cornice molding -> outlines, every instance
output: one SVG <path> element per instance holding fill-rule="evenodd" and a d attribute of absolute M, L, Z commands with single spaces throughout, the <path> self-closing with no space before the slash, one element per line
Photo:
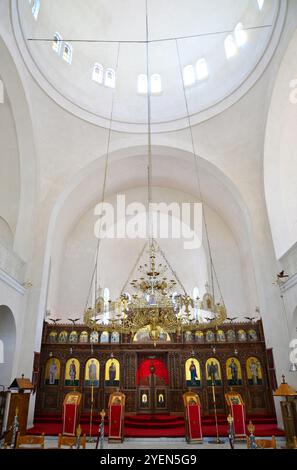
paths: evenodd
<path fill-rule="evenodd" d="M 21 284 L 15 279 L 3 270 L 0 267 L 0 281 L 4 282 L 6 284 L 13 289 L 18 293 L 22 295 L 24 295 L 26 291 L 25 287 Z"/>

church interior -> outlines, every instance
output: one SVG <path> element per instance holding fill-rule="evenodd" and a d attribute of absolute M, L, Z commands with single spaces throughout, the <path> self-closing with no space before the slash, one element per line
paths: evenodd
<path fill-rule="evenodd" d="M 291 0 L 52 0 L 0 0 L 0 449 L 29 448 L 174 448 L 297 448 L 297 113 L 297 1 Z"/>

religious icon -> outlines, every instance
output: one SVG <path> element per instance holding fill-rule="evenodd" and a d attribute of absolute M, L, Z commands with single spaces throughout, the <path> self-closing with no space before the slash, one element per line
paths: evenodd
<path fill-rule="evenodd" d="M 49 335 L 49 341 L 50 343 L 54 343 L 57 342 L 57 337 L 58 335 L 56 331 L 51 331 Z"/>
<path fill-rule="evenodd" d="M 60 342 L 58 343 L 66 343 L 68 338 L 68 334 L 67 331 L 62 331 L 63 332 L 60 332 L 58 341 Z"/>
<path fill-rule="evenodd" d="M 209 358 L 206 363 L 206 367 L 207 385 L 215 385 L 219 386 L 222 385 L 221 375 L 221 371 L 219 361 L 215 358 Z"/>
<path fill-rule="evenodd" d="M 165 407 L 165 395 L 163 391 L 159 391 L 157 397 L 157 401 L 158 407 Z"/>
<path fill-rule="evenodd" d="M 201 383 L 200 368 L 199 361 L 195 358 L 190 358 L 186 361 L 185 365 L 185 369 L 186 383 L 187 387 L 199 387 Z"/>
<path fill-rule="evenodd" d="M 154 341 L 151 337 L 151 331 L 149 326 L 145 326 L 145 327 L 139 329 L 135 334 L 133 338 L 133 342 L 146 343 L 151 343 Z M 158 342 L 170 342 L 171 340 L 170 335 L 164 330 L 160 327 L 158 325 L 157 329 L 159 333 L 159 337 Z"/>
<path fill-rule="evenodd" d="M 113 358 L 111 358 L 106 362 L 105 371 L 105 385 L 108 386 L 112 386 L 116 387 L 119 386 L 120 374 L 120 365 L 118 360 Z"/>
<path fill-rule="evenodd" d="M 251 341 L 257 341 L 258 337 L 257 339 L 257 332 L 255 330 L 251 329 L 249 330 L 248 331 L 248 339 Z"/>
<path fill-rule="evenodd" d="M 59 384 L 60 374 L 60 362 L 58 359 L 54 358 L 49 358 L 46 364 L 45 377 L 45 384 L 48 385 L 57 385 Z"/>
<path fill-rule="evenodd" d="M 237 358 L 231 357 L 233 358 L 229 358 L 226 362 L 226 373 L 227 377 L 228 385 L 232 386 L 233 385 L 242 385 L 242 376 L 241 367 L 239 362 Z"/>
<path fill-rule="evenodd" d="M 241 329 L 242 330 L 239 330 L 237 334 L 238 336 L 238 341 L 243 342 L 247 340 L 246 332 L 245 331 Z"/>
<path fill-rule="evenodd" d="M 84 331 L 80 333 L 79 342 L 82 343 L 87 343 L 88 341 L 88 332 L 86 331 Z"/>
<path fill-rule="evenodd" d="M 230 396 L 230 401 L 233 405 L 237 405 L 241 404 L 240 400 L 239 400 L 238 396 Z"/>
<path fill-rule="evenodd" d="M 197 402 L 195 398 L 193 397 L 188 397 L 187 399 L 187 403 L 189 406 L 193 406 L 197 405 Z"/>
<path fill-rule="evenodd" d="M 250 385 L 261 385 L 262 383 L 262 370 L 261 365 L 259 361 L 256 357 L 251 357 L 247 359 L 246 368 L 247 368 L 247 372 L 248 384 Z"/>
<path fill-rule="evenodd" d="M 228 330 L 227 333 L 227 341 L 230 342 L 235 342 L 236 338 L 236 335 L 234 330 Z"/>
<path fill-rule="evenodd" d="M 109 333 L 107 331 L 103 331 L 101 334 L 100 339 L 100 343 L 109 343 Z"/>
<path fill-rule="evenodd" d="M 215 340 L 215 336 L 213 331 L 209 330 L 206 333 L 206 341 L 209 342 L 214 342 Z"/>
<path fill-rule="evenodd" d="M 111 343 L 119 343 L 119 333 L 117 332 L 112 332 L 111 335 Z"/>
<path fill-rule="evenodd" d="M 121 405 L 122 403 L 121 398 L 122 397 L 116 396 L 114 397 L 113 397 L 111 405 Z"/>
<path fill-rule="evenodd" d="M 198 343 L 203 343 L 204 341 L 204 335 L 202 331 L 196 331 L 195 334 L 195 341 Z"/>
<path fill-rule="evenodd" d="M 192 335 L 191 331 L 186 331 L 185 334 L 185 342 L 192 342 Z"/>
<path fill-rule="evenodd" d="M 146 393 L 142 393 L 141 397 L 141 401 L 142 405 L 147 405 L 148 401 L 148 397 Z"/>
<path fill-rule="evenodd" d="M 217 333 L 217 341 L 220 342 L 225 342 L 225 334 L 223 330 L 218 330 Z"/>
<path fill-rule="evenodd" d="M 85 368 L 85 386 L 91 386 L 98 387 L 99 385 L 99 362 L 96 358 L 92 358 L 87 361 Z"/>
<path fill-rule="evenodd" d="M 78 335 L 76 331 L 72 331 L 69 336 L 69 342 L 74 343 L 78 342 Z"/>
<path fill-rule="evenodd" d="M 90 342 L 93 343 L 98 343 L 99 337 L 99 333 L 96 331 L 92 331 L 90 334 Z"/>
<path fill-rule="evenodd" d="M 65 386 L 78 386 L 79 384 L 79 380 L 80 366 L 79 362 L 76 358 L 72 358 L 67 361 L 66 365 L 65 376 Z"/>

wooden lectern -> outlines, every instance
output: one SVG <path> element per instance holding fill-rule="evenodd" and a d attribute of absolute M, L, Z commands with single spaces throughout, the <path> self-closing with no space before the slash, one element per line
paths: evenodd
<path fill-rule="evenodd" d="M 246 439 L 246 435 L 245 412 L 245 405 L 241 395 L 233 390 L 229 392 L 225 393 L 225 397 L 227 404 L 229 408 L 229 411 L 233 419 L 233 423 L 234 435 L 235 439 Z"/>
<path fill-rule="evenodd" d="M 199 396 L 195 392 L 188 391 L 183 394 L 183 398 L 185 414 L 186 432 L 186 439 L 188 443 L 202 443 L 202 437 L 201 414 L 201 404 Z"/>
<path fill-rule="evenodd" d="M 18 429 L 19 434 L 26 434 L 30 395 L 33 389 L 33 385 L 29 379 L 22 376 L 22 378 L 15 378 L 10 386 L 8 390 L 8 394 L 9 406 L 7 422 L 6 427 L 7 430 L 12 427 L 14 418 L 17 414 L 19 426 Z M 5 443 L 11 445 L 12 435 L 12 428 L 7 434 L 5 439 Z"/>
<path fill-rule="evenodd" d="M 285 377 L 286 376 L 282 375 L 283 381 L 276 391 L 274 392 L 274 396 L 281 397 L 285 397 L 285 401 L 281 401 L 280 403 L 286 439 L 286 447 L 290 449 L 297 449 L 297 392 L 290 386 L 285 382 Z"/>
<path fill-rule="evenodd" d="M 108 407 L 109 429 L 108 442 L 123 442 L 124 438 L 124 426 L 125 404 L 125 398 L 126 398 L 124 394 L 120 392 L 112 392 L 109 398 Z"/>
<path fill-rule="evenodd" d="M 79 424 L 80 419 L 81 403 L 82 394 L 76 390 L 71 392 L 67 393 L 64 399 L 63 406 L 63 417 L 62 415 L 63 422 L 62 433 L 63 435 L 74 436 L 76 435 L 76 430 Z"/>

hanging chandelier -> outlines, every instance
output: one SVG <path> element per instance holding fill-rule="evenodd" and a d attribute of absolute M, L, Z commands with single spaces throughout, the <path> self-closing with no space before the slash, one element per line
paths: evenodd
<path fill-rule="evenodd" d="M 95 268 L 92 280 L 95 292 L 93 305 L 86 308 L 84 315 L 84 323 L 95 331 L 106 331 L 112 333 L 127 334 L 134 336 L 141 328 L 146 328 L 152 341 L 156 344 L 163 332 L 181 335 L 186 331 L 196 331 L 212 327 L 216 328 L 226 320 L 227 314 L 213 263 L 205 216 L 203 217 L 209 255 L 212 293 L 207 290 L 202 299 L 189 296 L 153 236 L 153 222 L 150 211 L 152 196 L 152 158 L 151 135 L 151 89 L 148 85 L 147 94 L 147 112 L 148 160 L 147 164 L 148 178 L 148 225 L 149 229 L 148 238 L 148 261 L 142 265 L 138 266 L 138 275 L 133 279 L 128 281 L 125 285 L 130 284 L 131 293 L 122 289 L 120 296 L 114 301 L 109 301 L 107 306 L 103 296 L 98 294 L 97 283 L 97 272 L 100 242 L 99 237 L 97 247 Z M 183 84 L 183 89 L 192 144 L 194 161 L 200 199 L 202 199 L 198 168 L 198 157 L 195 150 L 189 111 L 185 89 Z M 111 115 L 105 166 L 102 199 L 104 201 L 109 150 L 111 134 L 113 111 L 113 98 L 112 100 Z M 146 73 L 149 78 L 149 26 L 147 4 L 146 0 Z M 215 298 L 214 280 L 216 280 L 218 291 L 220 295 L 220 302 L 216 303 Z M 177 42 L 176 42 L 180 71 L 182 77 L 182 66 Z M 156 259 L 157 253 L 162 259 L 162 263 L 158 264 Z"/>
<path fill-rule="evenodd" d="M 96 299 L 95 308 L 89 307 L 85 312 L 84 321 L 86 325 L 95 330 L 135 335 L 141 328 L 147 328 L 151 340 L 155 343 L 159 340 L 162 332 L 173 333 L 179 336 L 186 331 L 195 331 L 211 327 L 216 327 L 226 320 L 226 310 L 223 303 L 214 304 L 213 296 L 209 293 L 204 294 L 202 300 L 192 298 L 186 293 L 168 264 L 162 263 L 156 264 L 156 252 L 162 253 L 155 240 L 149 247 L 149 262 L 138 267 L 139 276 L 129 282 L 132 294 L 125 292 L 115 301 L 110 301 L 108 307 L 108 318 L 106 318 L 106 304 L 102 295 Z"/>

